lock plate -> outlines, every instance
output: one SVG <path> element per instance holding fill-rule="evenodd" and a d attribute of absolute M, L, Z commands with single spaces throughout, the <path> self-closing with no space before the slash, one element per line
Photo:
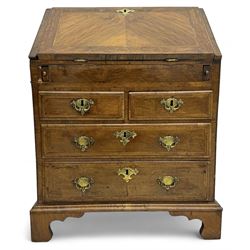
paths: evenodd
<path fill-rule="evenodd" d="M 86 113 L 90 111 L 91 105 L 95 104 L 93 103 L 95 102 L 91 99 L 90 99 L 80 98 L 82 99 L 72 100 L 71 103 L 72 106 L 76 111 L 81 113 L 81 115 L 85 115 Z"/>
<path fill-rule="evenodd" d="M 116 10 L 117 13 L 121 13 L 122 15 L 126 16 L 131 13 L 136 12 L 134 11 L 136 10 L 132 9 L 125 8 L 123 9 Z"/>
<path fill-rule="evenodd" d="M 166 110 L 170 112 L 171 113 L 172 113 L 178 110 L 184 103 L 180 98 L 179 100 L 173 97 L 166 99 L 162 99 L 160 102 L 160 103 L 164 108 Z"/>
<path fill-rule="evenodd" d="M 122 131 L 116 131 L 114 134 L 115 137 L 120 139 L 120 142 L 124 145 L 122 146 L 126 146 L 130 141 L 130 140 L 134 139 L 137 135 L 134 131 L 124 130 L 120 130 Z"/>
<path fill-rule="evenodd" d="M 117 173 L 119 175 L 117 176 L 122 175 L 123 175 L 123 179 L 125 182 L 129 182 L 132 178 L 132 175 L 137 175 L 139 172 L 136 168 L 132 169 L 134 168 L 127 167 L 125 168 L 119 169 Z"/>

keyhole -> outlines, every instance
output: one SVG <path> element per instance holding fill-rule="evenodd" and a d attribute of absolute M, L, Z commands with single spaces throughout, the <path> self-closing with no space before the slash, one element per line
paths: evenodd
<path fill-rule="evenodd" d="M 123 137 L 127 138 L 126 137 L 126 132 L 124 132 L 123 135 Z"/>
<path fill-rule="evenodd" d="M 171 106 L 173 106 L 173 100 L 171 100 L 170 103 Z"/>
<path fill-rule="evenodd" d="M 125 14 L 126 13 L 126 9 L 124 9 Z"/>
<path fill-rule="evenodd" d="M 85 101 L 81 100 L 81 106 L 84 106 L 84 102 Z"/>
<path fill-rule="evenodd" d="M 129 172 L 127 168 L 126 170 L 126 174 L 127 176 Z"/>

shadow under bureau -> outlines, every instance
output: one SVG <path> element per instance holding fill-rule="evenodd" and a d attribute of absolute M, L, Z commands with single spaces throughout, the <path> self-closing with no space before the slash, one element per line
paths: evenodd
<path fill-rule="evenodd" d="M 166 211 L 173 215 L 183 215 L 191 219 L 198 219 L 202 220 L 201 236 L 206 239 L 220 239 L 222 209 L 215 199 L 215 183 L 216 129 L 221 56 L 203 10 L 199 8 L 53 8 L 46 11 L 41 25 L 30 54 L 30 66 L 33 97 L 37 164 L 37 201 L 30 212 L 32 241 L 49 241 L 53 235 L 49 224 L 54 220 L 64 220 L 67 216 L 79 217 L 87 212 L 110 211 Z"/>

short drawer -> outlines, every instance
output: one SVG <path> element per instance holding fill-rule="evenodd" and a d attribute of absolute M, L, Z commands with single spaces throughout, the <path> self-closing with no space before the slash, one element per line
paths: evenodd
<path fill-rule="evenodd" d="M 209 199 L 208 195 L 209 181 L 209 162 L 178 162 L 154 161 L 136 162 L 95 162 L 91 163 L 87 162 L 83 163 L 46 163 L 44 169 L 44 202 L 70 202 L 119 201 L 199 201 L 205 201 Z"/>
<path fill-rule="evenodd" d="M 123 125 L 105 124 L 42 124 L 42 157 L 65 157 L 63 158 L 77 157 L 90 158 L 88 157 L 117 158 L 126 156 L 129 157 L 148 157 L 181 158 L 190 157 L 201 158 L 210 156 L 211 138 L 211 123 L 181 123 L 183 124 L 176 123 L 172 124 L 127 124 Z"/>
<path fill-rule="evenodd" d="M 212 118 L 212 91 L 178 91 L 174 92 L 129 92 L 129 120 L 158 120 L 191 119 L 208 119 Z"/>
<path fill-rule="evenodd" d="M 123 120 L 124 118 L 124 92 L 76 92 L 52 91 L 54 92 L 46 91 L 39 91 L 39 105 L 40 117 L 43 119 L 56 119 L 95 120 L 110 120 L 114 119 Z"/>

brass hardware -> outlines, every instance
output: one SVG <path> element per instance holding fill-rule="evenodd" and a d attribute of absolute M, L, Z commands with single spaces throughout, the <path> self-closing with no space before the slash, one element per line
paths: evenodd
<path fill-rule="evenodd" d="M 181 99 L 177 100 L 176 98 L 172 97 L 167 99 L 162 99 L 160 102 L 160 104 L 164 106 L 165 110 L 170 111 L 168 112 L 172 113 L 178 110 L 184 103 Z"/>
<path fill-rule="evenodd" d="M 87 99 L 81 98 L 83 99 L 72 100 L 71 103 L 72 107 L 77 111 L 81 113 L 81 115 L 83 115 L 90 110 L 92 104 L 93 106 L 94 102 L 92 99 Z"/>
<path fill-rule="evenodd" d="M 75 136 L 74 141 L 77 147 L 81 149 L 81 151 L 86 151 L 90 146 L 94 144 L 95 141 L 94 140 L 92 137 L 82 136 L 78 137 L 76 137 Z"/>
<path fill-rule="evenodd" d="M 165 60 L 165 61 L 170 62 L 178 62 L 180 60 L 177 58 L 168 58 L 166 59 Z"/>
<path fill-rule="evenodd" d="M 160 185 L 168 191 L 169 189 L 175 187 L 176 185 L 176 181 L 177 183 L 178 179 L 177 177 L 169 176 L 162 176 L 164 177 L 159 177 L 157 180 L 157 181 L 159 184 Z"/>
<path fill-rule="evenodd" d="M 49 67 L 47 66 L 39 66 L 39 71 L 40 69 L 41 76 L 38 80 L 39 83 L 45 82 L 49 82 Z"/>
<path fill-rule="evenodd" d="M 204 65 L 203 68 L 203 80 L 206 81 L 210 80 L 210 67 L 211 69 L 210 65 Z"/>
<path fill-rule="evenodd" d="M 72 61 L 77 62 L 87 62 L 89 60 L 81 58 L 77 58 Z"/>
<path fill-rule="evenodd" d="M 137 175 L 139 172 L 136 168 L 132 169 L 134 168 L 124 167 L 126 168 L 119 169 L 117 172 L 118 176 L 121 175 L 123 175 L 123 179 L 125 182 L 129 182 L 132 178 L 132 175 Z"/>
<path fill-rule="evenodd" d="M 75 187 L 83 192 L 84 192 L 89 189 L 90 189 L 92 184 L 94 183 L 93 179 L 88 177 L 82 176 L 83 177 L 76 178 L 73 182 L 75 185 Z"/>
<path fill-rule="evenodd" d="M 133 9 L 129 9 L 126 8 L 122 9 L 116 10 L 117 13 L 120 13 L 124 15 L 125 16 L 131 13 L 135 12 L 135 10 Z"/>
<path fill-rule="evenodd" d="M 128 144 L 126 143 L 129 143 L 131 139 L 133 139 L 138 135 L 133 131 L 126 130 L 122 130 L 120 131 L 116 131 L 114 134 L 114 135 L 116 138 L 120 138 L 120 141 L 124 146 Z"/>
<path fill-rule="evenodd" d="M 161 145 L 169 151 L 176 146 L 176 144 L 181 140 L 176 136 L 163 136 L 165 137 L 160 137 L 159 140 Z"/>

